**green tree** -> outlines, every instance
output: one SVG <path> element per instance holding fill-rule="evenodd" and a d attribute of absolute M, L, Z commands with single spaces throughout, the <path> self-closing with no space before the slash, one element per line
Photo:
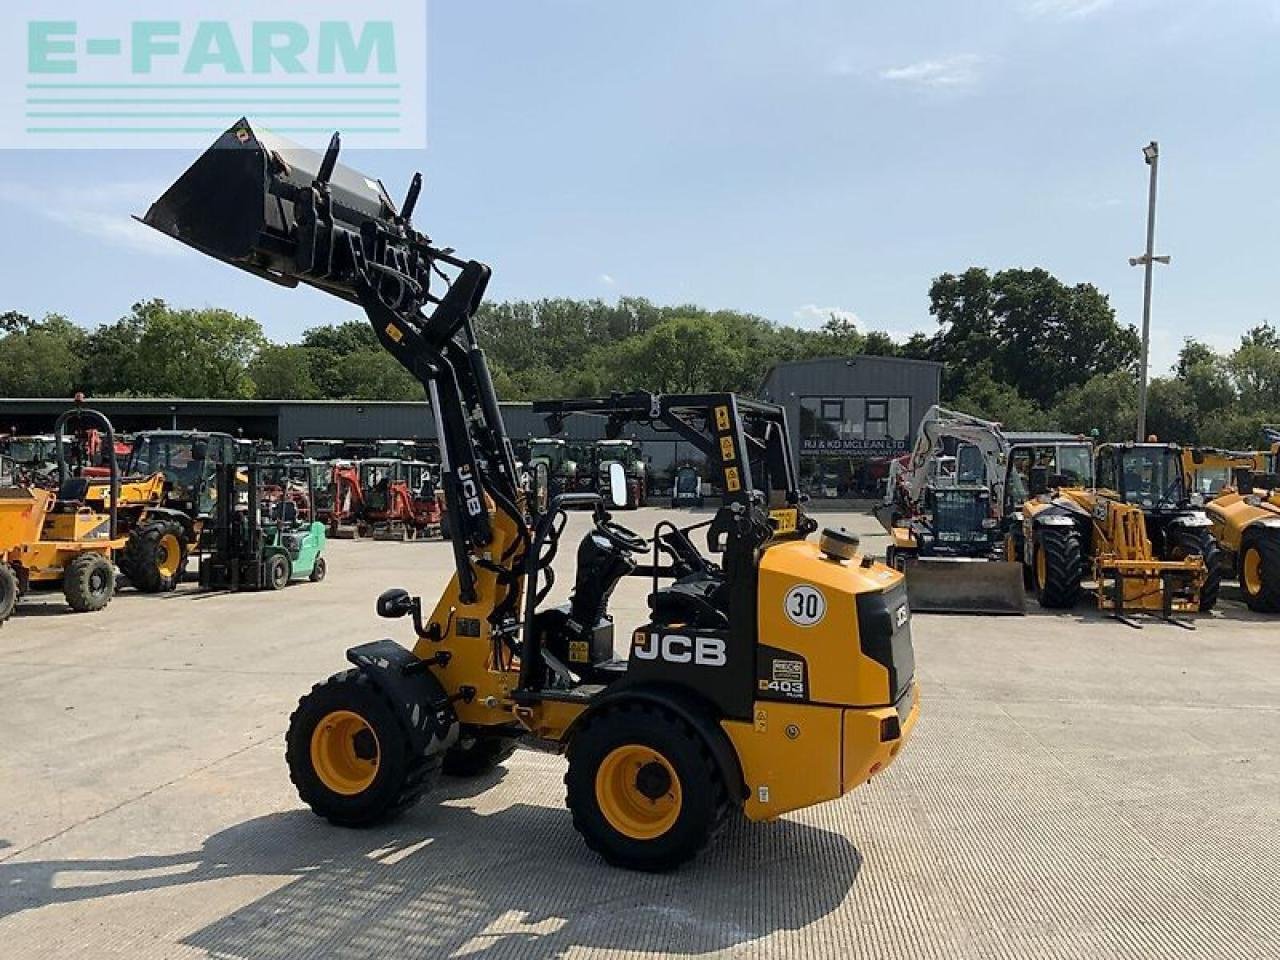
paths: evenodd
<path fill-rule="evenodd" d="M 1140 345 L 1134 328 L 1119 326 L 1106 297 L 1089 283 L 1069 287 L 1041 268 L 1004 270 L 993 275 L 978 267 L 959 275 L 945 274 L 935 279 L 930 290 L 930 312 L 942 327 L 931 343 L 930 357 L 947 363 L 943 393 L 954 397 L 964 393 L 968 379 L 983 361 L 989 361 L 994 379 L 1011 384 L 1018 394 L 1045 408 L 1056 402 L 1064 392 L 1080 386 L 1096 375 L 1133 368 Z"/>
<path fill-rule="evenodd" d="M 309 350 L 305 346 L 290 344 L 286 345 L 268 344 L 261 348 L 249 366 L 248 373 L 254 385 L 254 396 L 259 399 L 277 399 L 306 400 L 320 398 L 320 392 L 312 377 Z"/>
<path fill-rule="evenodd" d="M 666 320 L 642 335 L 627 340 L 611 356 L 616 384 L 625 389 L 646 389 L 658 392 L 680 393 L 733 388 L 735 371 L 741 368 L 741 358 L 730 341 L 723 323 L 686 317 Z"/>
<path fill-rule="evenodd" d="M 37 323 L 25 318 L 4 323 L 0 328 L 11 331 L 0 336 L 0 396 L 17 397 L 70 397 L 81 385 L 86 352 L 86 333 L 61 315 L 49 314 Z M 6 313 L 5 317 L 21 317 Z"/>
<path fill-rule="evenodd" d="M 988 363 L 969 377 L 964 393 L 949 401 L 950 405 L 961 411 L 1003 424 L 1007 430 L 1035 430 L 1048 428 L 1051 424 L 1049 416 L 1033 402 L 1022 396 L 1009 384 L 998 381 L 993 377 Z"/>
<path fill-rule="evenodd" d="M 1132 436 L 1136 422 L 1137 394 L 1136 378 L 1126 370 L 1118 370 L 1110 373 L 1096 375 L 1080 387 L 1065 394 L 1051 412 L 1051 421 L 1060 429 L 1073 433 L 1088 434 L 1095 430 L 1102 439 L 1124 439 Z"/>
<path fill-rule="evenodd" d="M 337 359 L 332 367 L 332 376 L 337 392 L 331 396 L 341 399 L 385 400 L 389 401 L 424 400 L 424 388 L 386 351 L 380 349 L 376 351 L 364 350 L 349 353 Z"/>

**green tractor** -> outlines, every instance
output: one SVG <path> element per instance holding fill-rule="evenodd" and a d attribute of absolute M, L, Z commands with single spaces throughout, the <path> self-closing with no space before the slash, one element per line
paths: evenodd
<path fill-rule="evenodd" d="M 216 506 L 211 522 L 204 529 L 205 542 L 200 564 L 199 581 L 202 588 L 226 590 L 279 590 L 296 580 L 322 581 L 327 573 L 324 552 L 326 541 L 325 525 L 315 518 L 316 491 L 312 472 L 305 461 L 272 464 L 220 465 L 215 468 Z"/>

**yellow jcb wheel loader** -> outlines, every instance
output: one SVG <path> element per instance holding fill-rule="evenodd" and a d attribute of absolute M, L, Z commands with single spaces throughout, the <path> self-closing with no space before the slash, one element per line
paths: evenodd
<path fill-rule="evenodd" d="M 425 386 L 438 439 L 456 573 L 433 605 L 398 589 L 378 598 L 379 614 L 410 619 L 416 639 L 411 650 L 385 639 L 349 650 L 351 666 L 304 695 L 288 726 L 286 760 L 300 796 L 316 813 L 344 826 L 376 823 L 420 799 L 441 770 L 468 776 L 498 763 L 520 739 L 568 754 L 567 801 L 578 832 L 610 863 L 645 870 L 667 870 L 696 855 L 737 807 L 758 821 L 840 796 L 890 765 L 913 729 L 918 713 L 908 605 L 902 575 L 862 554 L 855 539 L 837 530 L 810 541 L 817 525 L 802 509 L 782 408 L 726 394 L 633 397 L 626 401 L 703 452 L 725 490 L 724 504 L 711 521 L 681 530 L 663 523 L 647 538 L 614 523 L 598 493 L 554 495 L 534 526 L 526 520 L 512 451 L 473 322 L 491 271 L 434 246 L 411 223 L 420 177 L 398 211 L 378 182 L 337 164 L 337 135 L 323 158 L 256 129 L 242 119 L 150 208 L 144 222 L 222 260 L 285 285 L 308 283 L 361 306 L 383 346 Z M 591 507 L 593 524 L 576 548 L 577 570 L 569 604 L 548 606 L 553 558 L 561 547 L 567 507 Z M 642 576 L 651 583 L 648 618 L 623 633 L 622 656 L 616 654 L 609 595 L 623 576 Z M 693 545 L 702 528 L 710 556 Z"/>
<path fill-rule="evenodd" d="M 1246 604 L 1255 612 L 1280 613 L 1280 485 L 1275 474 L 1268 471 L 1270 454 L 1266 452 L 1234 452 L 1211 448 L 1195 448 L 1184 452 L 1184 469 L 1195 481 L 1197 489 L 1206 496 L 1205 511 L 1211 520 L 1213 535 L 1221 549 L 1223 570 L 1236 577 Z"/>
<path fill-rule="evenodd" d="M 76 612 L 92 612 L 104 608 L 114 595 L 116 581 L 112 555 L 124 545 L 124 539 L 118 536 L 116 503 L 120 478 L 112 457 L 105 512 L 100 512 L 84 500 L 89 480 L 66 475 L 64 460 L 60 460 L 60 486 L 57 492 L 31 486 L 0 486 L 0 624 L 11 615 L 20 596 L 33 586 L 61 586 L 68 605 Z M 55 429 L 59 452 L 65 424 L 72 417 L 90 420 L 103 430 L 109 444 L 114 442 L 114 434 L 108 418 L 96 411 L 78 407 L 59 416 Z"/>

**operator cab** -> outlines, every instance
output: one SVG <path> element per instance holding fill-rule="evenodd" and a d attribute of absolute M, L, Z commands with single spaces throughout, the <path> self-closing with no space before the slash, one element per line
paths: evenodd
<path fill-rule="evenodd" d="M 1128 443 L 1103 445 L 1098 451 L 1096 461 L 1097 486 L 1100 492 L 1112 499 L 1137 506 L 1149 513 L 1175 512 L 1184 510 L 1190 498 L 1185 486 L 1179 449 L 1173 445 Z"/>

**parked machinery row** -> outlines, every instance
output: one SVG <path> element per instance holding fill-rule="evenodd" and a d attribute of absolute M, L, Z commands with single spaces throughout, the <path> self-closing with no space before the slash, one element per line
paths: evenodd
<path fill-rule="evenodd" d="M 221 589 L 280 588 L 299 575 L 318 581 L 324 577 L 324 527 L 315 522 L 316 496 L 307 475 L 237 461 L 242 451 L 231 435 L 196 431 L 146 431 L 135 436 L 126 448 L 103 413 L 82 407 L 78 404 L 58 418 L 52 435 L 52 470 L 0 469 L 0 623 L 11 615 L 20 597 L 31 590 L 60 586 L 69 606 L 78 613 L 103 609 L 115 593 L 117 568 L 140 592 L 157 593 L 174 589 L 182 578 L 191 555 L 199 556 L 201 585 Z M 243 575 L 259 568 L 269 575 Z M 235 572 L 219 576 L 214 568 Z"/>
<path fill-rule="evenodd" d="M 1044 608 L 1071 608 L 1090 584 L 1098 606 L 1120 617 L 1143 610 L 1171 618 L 1175 613 L 1206 612 L 1215 606 L 1223 576 L 1236 576 L 1247 604 L 1256 611 L 1280 612 L 1280 493 L 1274 472 L 1275 451 L 1234 453 L 1155 442 L 1094 444 L 1086 438 L 1017 437 L 990 421 L 935 407 L 926 415 L 912 453 L 893 464 L 886 499 L 876 513 L 891 534 L 890 562 L 906 572 L 916 610 L 1020 613 L 1024 583 Z M 958 446 L 954 472 L 939 473 L 948 439 Z"/>

